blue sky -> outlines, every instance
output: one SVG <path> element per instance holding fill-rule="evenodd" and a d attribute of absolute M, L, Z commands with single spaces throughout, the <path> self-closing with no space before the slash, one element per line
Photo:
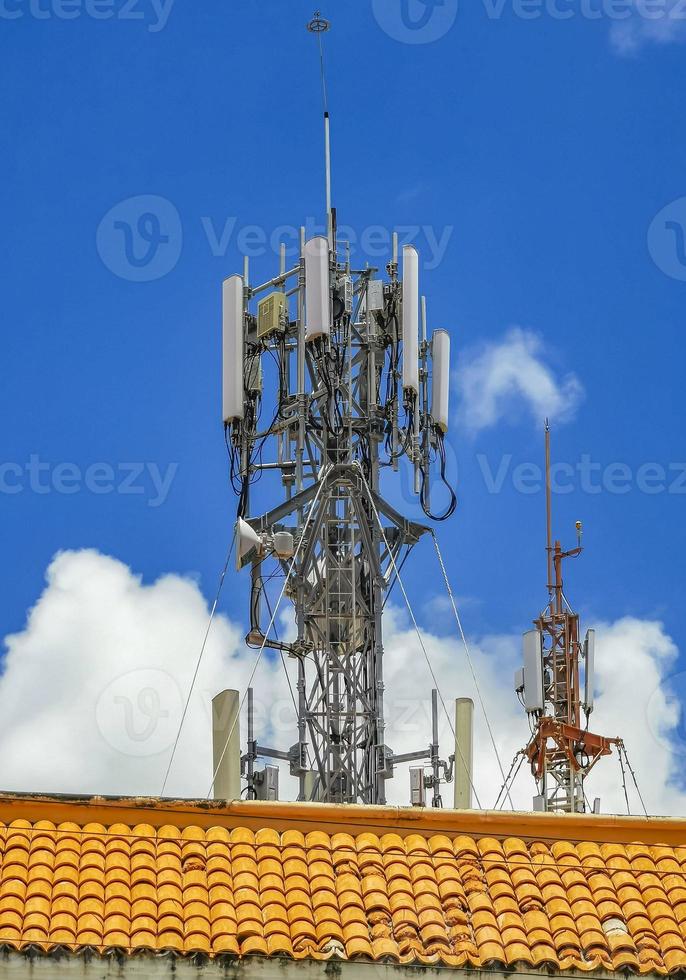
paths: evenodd
<path fill-rule="evenodd" d="M 339 222 L 356 230 L 414 226 L 425 266 L 423 276 L 432 326 L 451 330 L 457 385 L 449 455 L 459 466 L 459 510 L 440 533 L 468 629 L 475 636 L 523 630 L 544 603 L 544 504 L 542 492 L 524 493 L 512 473 L 519 464 L 542 462 L 541 366 L 567 390 L 566 419 L 554 428 L 554 457 L 575 467 L 585 454 L 607 479 L 608 464 L 621 463 L 625 492 L 585 492 L 576 473 L 570 492 L 555 495 L 555 524 L 566 543 L 574 545 L 574 520 L 584 521 L 586 555 L 569 570 L 568 593 L 584 613 L 609 622 L 628 615 L 660 620 L 680 650 L 686 650 L 681 612 L 685 534 L 684 327 L 686 195 L 683 21 L 613 20 L 609 3 L 527 6 L 504 2 L 498 16 L 486 0 L 434 9 L 411 0 L 409 16 L 425 15 L 437 38 L 420 37 L 403 22 L 400 0 L 375 0 L 322 9 L 334 24 L 326 40 L 334 155 L 333 184 Z M 220 283 L 242 266 L 241 250 L 263 251 L 251 260 L 255 279 L 275 273 L 277 259 L 258 236 L 322 216 L 320 97 L 316 43 L 304 28 L 313 7 L 301 1 L 247 0 L 100 5 L 96 20 L 93 3 L 1 0 L 0 71 L 5 98 L 1 183 L 3 279 L 2 492 L 1 635 L 21 630 L 44 585 L 45 569 L 59 549 L 94 548 L 123 562 L 149 582 L 168 572 L 195 574 L 206 597 L 212 596 L 229 540 L 235 505 L 228 487 L 220 415 Z M 160 197 L 169 271 L 150 281 L 134 281 L 103 218 L 128 221 L 141 195 Z M 466 424 L 465 390 L 481 400 L 491 356 L 516 380 L 497 393 L 489 420 Z M 429 549 L 406 572 L 422 618 L 428 616 L 440 582 L 427 573 Z M 246 584 L 241 578 L 226 591 L 221 607 L 235 620 L 246 621 Z M 640 468 L 651 462 L 665 469 L 646 493 Z M 502 465 L 506 474 L 500 492 L 490 492 L 487 477 Z M 86 472 L 101 463 L 98 493 L 84 486 Z M 161 495 L 154 480 L 172 480 Z"/>

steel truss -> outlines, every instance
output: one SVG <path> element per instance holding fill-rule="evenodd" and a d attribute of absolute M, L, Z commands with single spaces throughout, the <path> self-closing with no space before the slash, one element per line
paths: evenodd
<path fill-rule="evenodd" d="M 564 552 L 559 541 L 552 542 L 550 463 L 550 431 L 546 420 L 545 436 L 548 581 L 549 603 L 534 624 L 541 638 L 542 678 L 542 708 L 536 712 L 532 737 L 524 751 L 537 785 L 539 806 L 545 811 L 567 813 L 587 811 L 587 801 L 584 789 L 584 781 L 601 757 L 611 754 L 613 745 L 618 746 L 621 740 L 597 735 L 587 730 L 592 709 L 593 663 L 585 662 L 589 702 L 583 704 L 580 686 L 580 662 L 585 654 L 580 638 L 579 618 L 567 601 L 563 588 L 562 565 L 565 560 L 581 555 L 581 524 L 577 523 L 578 547 Z M 586 717 L 582 725 L 582 710 Z"/>
<path fill-rule="evenodd" d="M 291 751 L 291 771 L 300 777 L 300 798 L 371 803 L 385 801 L 385 780 L 392 775 L 394 759 L 384 741 L 382 612 L 386 593 L 393 583 L 393 569 L 398 567 L 427 528 L 403 518 L 366 484 L 359 465 L 332 465 L 322 478 L 324 485 L 313 505 L 315 485 L 270 513 L 248 522 L 257 532 L 276 527 L 301 510 L 310 515 L 300 555 L 291 573 L 287 593 L 295 605 L 298 636 L 288 649 L 298 666 L 298 743 Z M 376 520 L 374 507 L 384 519 L 383 537 Z"/>
<path fill-rule="evenodd" d="M 434 789 L 434 805 L 440 805 L 441 770 L 448 779 L 453 770 L 439 760 L 437 736 L 424 748 L 395 757 L 385 742 L 382 611 L 397 572 L 427 527 L 402 517 L 379 493 L 381 468 L 396 471 L 403 455 L 413 471 L 413 485 L 427 511 L 430 462 L 442 447 L 443 434 L 429 416 L 430 345 L 424 320 L 419 346 L 419 392 L 402 389 L 402 287 L 395 254 L 387 266 L 388 280 L 375 279 L 376 269 L 352 270 L 348 256 L 338 262 L 336 246 L 330 249 L 332 321 L 330 335 L 305 339 L 305 243 L 302 235 L 300 264 L 287 271 L 283 257 L 280 276 L 253 288 L 244 270 L 244 306 L 246 401 L 244 417 L 226 430 L 240 517 L 262 542 L 251 555 L 252 572 L 250 646 L 275 648 L 297 662 L 297 742 L 287 751 L 260 746 L 250 737 L 245 764 L 249 795 L 253 794 L 254 763 L 258 755 L 289 760 L 291 773 L 299 778 L 299 799 L 370 803 L 385 803 L 385 784 L 398 761 L 427 760 L 433 771 L 426 784 Z M 294 604 L 298 638 L 292 643 L 264 636 L 260 617 L 269 575 L 265 564 L 277 561 L 288 578 L 285 594 Z M 286 314 L 279 330 L 260 337 L 250 302 L 270 289 L 278 290 L 296 309 Z M 251 516 L 254 480 L 267 471 L 280 476 L 286 500 L 261 516 Z M 261 364 L 267 354 L 276 365 L 278 381 L 276 413 L 270 426 L 262 430 L 259 420 L 263 398 Z M 297 546 L 294 560 L 279 556 L 272 544 L 279 532 L 289 532 Z"/>

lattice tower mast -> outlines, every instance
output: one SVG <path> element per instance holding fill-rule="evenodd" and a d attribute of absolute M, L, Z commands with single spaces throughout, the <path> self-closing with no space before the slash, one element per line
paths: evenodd
<path fill-rule="evenodd" d="M 329 116 L 325 106 L 327 234 L 307 238 L 301 228 L 299 256 L 289 269 L 283 245 L 278 273 L 262 284 L 251 283 L 247 260 L 242 275 L 231 275 L 223 284 L 224 427 L 237 503 L 237 563 L 251 568 L 250 629 L 246 639 L 250 647 L 273 649 L 296 663 L 297 741 L 285 751 L 258 746 L 250 731 L 245 766 L 249 797 L 256 794 L 254 763 L 258 755 L 287 760 L 299 783 L 299 799 L 339 802 L 384 803 L 386 782 L 399 762 L 427 758 L 432 769 L 433 805 L 440 805 L 440 783 L 453 769 L 438 758 L 437 735 L 428 748 L 398 756 L 386 744 L 384 713 L 384 658 L 382 612 L 389 592 L 406 557 L 429 527 L 401 515 L 380 493 L 382 471 L 398 478 L 400 463 L 410 468 L 413 490 L 429 518 L 443 520 L 452 514 L 457 500 L 446 479 L 445 437 L 449 414 L 450 338 L 446 330 L 427 331 L 426 304 L 419 290 L 420 258 L 414 245 L 399 247 L 396 233 L 383 277 L 377 269 L 352 264 L 348 245 L 337 237 L 336 211 L 330 203 Z M 297 637 L 290 642 L 265 635 L 263 606 L 267 600 L 266 583 L 276 574 L 286 578 L 285 594 L 294 606 Z M 261 515 L 252 513 L 254 483 L 266 474 L 282 499 Z M 430 490 L 435 472 L 447 488 L 447 506 L 438 516 L 431 512 Z M 329 25 L 317 14 L 308 27 L 320 37 Z M 267 391 L 267 368 L 275 380 L 275 392 Z"/>

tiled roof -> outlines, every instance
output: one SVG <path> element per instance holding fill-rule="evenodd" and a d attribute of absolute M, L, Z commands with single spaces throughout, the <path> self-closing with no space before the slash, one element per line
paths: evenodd
<path fill-rule="evenodd" d="M 669 844 L 655 843 L 656 831 L 646 822 L 594 824 L 603 818 L 537 819 L 531 815 L 509 815 L 509 820 L 475 812 L 421 813 L 375 808 L 369 811 L 373 831 L 348 826 L 340 808 L 302 805 L 234 804 L 221 810 L 201 806 L 143 805 L 73 805 L 62 814 L 80 819 L 59 819 L 59 801 L 10 800 L 4 808 L 0 797 L 0 940 L 0 947 L 40 949 L 150 950 L 237 956 L 278 954 L 298 958 L 361 957 L 411 963 L 480 967 L 524 965 L 557 970 L 632 970 L 642 973 L 667 973 L 686 969 L 686 822 L 680 822 L 685 847 L 678 845 L 679 823 L 663 825 Z M 586 828 L 596 839 L 605 826 L 609 842 L 559 839 L 566 826 L 574 838 Z M 622 842 L 619 838 L 645 827 L 644 842 Z M 140 822 L 102 821 L 107 815 L 138 815 Z M 353 807 L 360 823 L 366 812 Z"/>

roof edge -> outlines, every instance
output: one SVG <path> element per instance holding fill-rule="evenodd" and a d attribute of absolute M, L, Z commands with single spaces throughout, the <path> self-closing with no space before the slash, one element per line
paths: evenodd
<path fill-rule="evenodd" d="M 51 822 L 149 824 L 157 828 L 166 824 L 182 827 L 192 824 L 205 828 L 212 826 L 266 828 L 282 831 L 290 828 L 306 832 L 315 830 L 356 834 L 366 832 L 432 835 L 441 833 L 557 840 L 630 843 L 636 841 L 684 846 L 686 842 L 686 819 L 669 817 L 637 817 L 609 815 L 459 810 L 386 806 L 292 802 L 230 801 L 137 797 L 88 796 L 0 792 L 0 821 L 8 823 L 21 818 L 33 823 L 42 818 Z"/>

